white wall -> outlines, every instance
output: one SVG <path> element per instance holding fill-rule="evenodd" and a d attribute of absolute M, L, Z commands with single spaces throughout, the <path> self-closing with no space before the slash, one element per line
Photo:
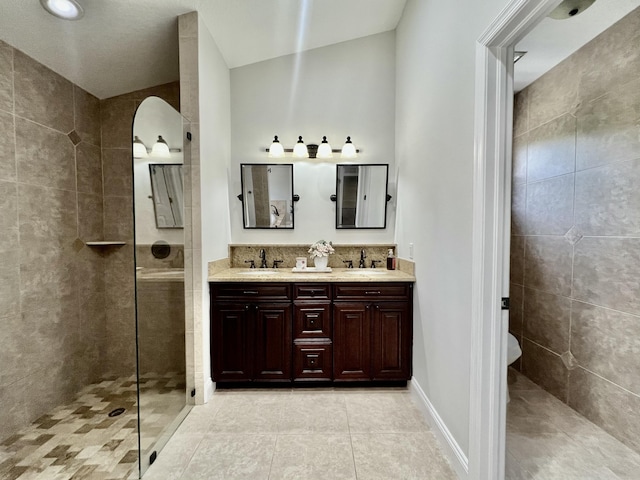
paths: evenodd
<path fill-rule="evenodd" d="M 390 193 L 394 198 L 389 204 L 387 229 L 381 230 L 335 230 L 335 203 L 328 198 L 335 192 L 335 164 L 340 163 L 390 163 L 390 184 L 394 182 L 395 66 L 395 33 L 388 32 L 293 55 L 289 55 L 231 70 L 231 160 L 229 201 L 230 205 L 231 236 L 234 243 L 311 243 L 322 238 L 338 243 L 380 243 L 393 242 L 395 217 L 395 185 L 390 185 Z M 294 160 L 289 156 L 276 163 L 294 163 L 294 192 L 302 198 L 295 206 L 295 230 L 245 230 L 242 226 L 242 204 L 235 198 L 241 191 L 240 163 L 274 163 L 263 150 L 270 145 L 274 135 L 279 135 L 282 145 L 291 149 L 301 134 L 306 143 L 320 143 L 325 134 L 333 148 L 341 148 L 349 134 L 356 147 L 363 150 L 356 162 L 341 161 L 339 155 L 330 161 L 313 159 Z"/>
<path fill-rule="evenodd" d="M 230 153 L 230 85 L 229 70 L 213 38 L 204 23 L 199 19 L 198 26 L 199 117 L 200 147 L 200 157 L 202 241 L 202 336 L 203 374 L 206 386 L 210 381 L 209 302 L 207 275 L 208 262 L 228 257 L 228 245 L 230 241 L 229 210 L 229 184 L 228 173 Z M 199 241 L 194 231 L 194 242 Z"/>
<path fill-rule="evenodd" d="M 396 33 L 396 160 L 399 172 L 396 236 L 400 257 L 409 258 L 409 243 L 415 244 L 416 278 L 414 321 L 414 376 L 459 446 L 468 455 L 469 448 L 469 414 L 472 229 L 472 184 L 474 153 L 474 89 L 476 40 L 508 2 L 501 0 L 443 2 L 432 0 L 409 0 Z"/>
<path fill-rule="evenodd" d="M 149 245 L 159 240 L 163 240 L 171 244 L 184 244 L 184 229 L 157 229 L 153 201 L 150 197 L 152 193 L 149 164 L 171 163 L 178 164 L 183 164 L 183 152 L 172 152 L 170 159 L 149 157 L 144 159 L 134 159 L 135 211 L 136 243 L 142 245 Z M 150 150 L 160 134 L 166 140 L 170 148 L 183 148 L 183 137 L 182 117 L 173 107 L 163 100 L 157 97 L 149 97 L 143 101 L 136 111 L 133 128 L 134 132 Z"/>

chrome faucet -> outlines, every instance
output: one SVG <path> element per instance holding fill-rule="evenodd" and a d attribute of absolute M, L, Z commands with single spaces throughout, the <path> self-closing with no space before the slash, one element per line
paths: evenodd
<path fill-rule="evenodd" d="M 267 268 L 266 253 L 264 249 L 260 249 L 259 255 L 261 260 L 261 263 L 260 268 Z"/>
<path fill-rule="evenodd" d="M 367 258 L 366 256 L 365 249 L 362 249 L 360 255 L 359 268 L 365 268 L 365 258 Z"/>

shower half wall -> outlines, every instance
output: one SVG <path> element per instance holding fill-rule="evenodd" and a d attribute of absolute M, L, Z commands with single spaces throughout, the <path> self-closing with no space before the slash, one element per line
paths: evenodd
<path fill-rule="evenodd" d="M 632 412 L 640 412 L 640 296 L 637 291 L 640 274 L 640 52 L 640 9 L 637 9 L 518 94 L 515 99 L 511 251 L 510 330 L 520 341 L 524 353 L 518 366 L 525 375 L 636 451 L 640 451 L 640 417 Z"/>

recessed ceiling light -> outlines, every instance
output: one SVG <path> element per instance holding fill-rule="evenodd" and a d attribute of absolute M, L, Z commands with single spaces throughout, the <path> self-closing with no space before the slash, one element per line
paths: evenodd
<path fill-rule="evenodd" d="M 59 18 L 67 20 L 77 20 L 83 17 L 84 11 L 82 7 L 74 0 L 40 0 L 41 5 L 51 14 Z"/>

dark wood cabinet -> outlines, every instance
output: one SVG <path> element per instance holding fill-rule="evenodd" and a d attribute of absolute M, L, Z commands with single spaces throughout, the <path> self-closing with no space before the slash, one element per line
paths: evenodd
<path fill-rule="evenodd" d="M 217 284 L 211 283 L 211 363 L 213 381 L 221 382 L 242 382 L 253 381 L 276 382 L 290 382 L 292 377 L 291 311 L 290 288 L 287 284 L 234 284 Z"/>
<path fill-rule="evenodd" d="M 396 381 L 409 380 L 411 375 L 412 323 L 412 284 L 361 284 L 336 284 L 333 304 L 334 326 L 334 381 Z"/>
<path fill-rule="evenodd" d="M 217 382 L 328 382 L 407 381 L 411 377 L 412 333 L 412 282 L 376 283 L 361 282 L 347 283 L 219 283 L 211 282 L 211 347 L 212 379 Z"/>

